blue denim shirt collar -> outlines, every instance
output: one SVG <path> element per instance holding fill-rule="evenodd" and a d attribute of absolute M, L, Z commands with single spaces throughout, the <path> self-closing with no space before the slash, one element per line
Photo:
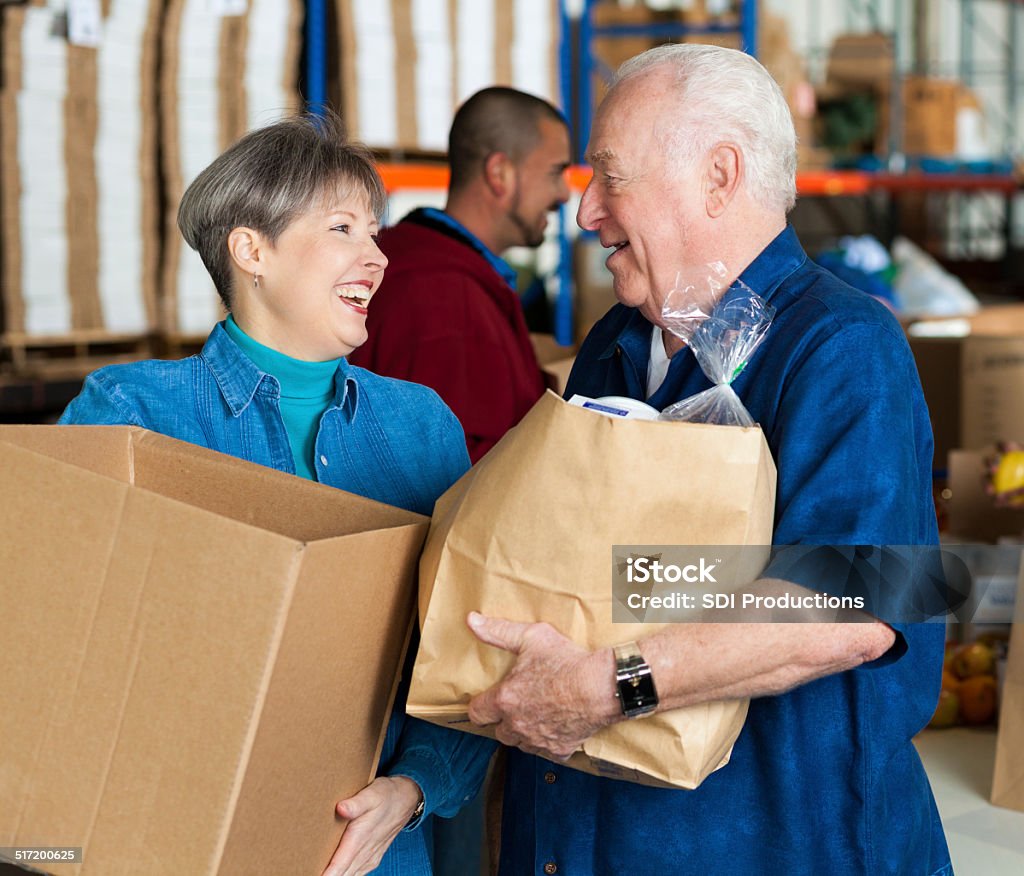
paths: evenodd
<path fill-rule="evenodd" d="M 238 417 L 244 412 L 257 393 L 262 391 L 274 398 L 280 398 L 280 387 L 276 379 L 256 366 L 242 351 L 226 332 L 221 322 L 214 327 L 200 354 L 212 373 L 220 391 L 233 416 Z M 342 358 L 335 375 L 334 384 L 335 390 L 330 409 L 340 409 L 350 423 L 355 421 L 358 407 L 358 383 L 351 366 Z"/>
<path fill-rule="evenodd" d="M 807 257 L 791 225 L 787 224 L 786 228 L 770 243 L 740 275 L 739 279 L 766 300 L 770 301 L 781 284 L 806 261 Z M 651 325 L 637 309 L 633 311 L 620 332 L 599 355 L 597 359 L 607 359 L 619 353 L 626 356 L 637 368 L 641 365 L 646 369 L 649 353 Z"/>

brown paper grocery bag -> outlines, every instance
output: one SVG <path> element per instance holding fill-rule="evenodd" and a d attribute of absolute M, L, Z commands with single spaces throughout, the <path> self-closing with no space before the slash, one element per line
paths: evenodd
<path fill-rule="evenodd" d="M 545 621 L 588 649 L 647 637 L 664 625 L 612 623 L 612 545 L 764 545 L 765 562 L 771 541 L 776 469 L 760 429 L 668 422 L 612 419 L 568 404 L 549 391 L 513 430 L 438 501 L 420 568 L 421 641 L 408 700 L 409 713 L 433 722 L 491 736 L 493 732 L 467 722 L 468 701 L 504 677 L 514 659 L 504 651 L 478 643 L 464 623 L 469 610 L 520 621 Z M 746 716 L 747 701 L 705 703 L 604 728 L 587 741 L 569 764 L 590 773 L 654 784 L 692 788 L 725 763 Z"/>
<path fill-rule="evenodd" d="M 999 706 L 999 722 L 991 802 L 1002 807 L 1024 811 L 1024 622 L 1021 617 L 1024 606 L 1024 565 L 1022 567 L 1018 583 L 1013 625 L 1007 659 L 1007 665 Z"/>

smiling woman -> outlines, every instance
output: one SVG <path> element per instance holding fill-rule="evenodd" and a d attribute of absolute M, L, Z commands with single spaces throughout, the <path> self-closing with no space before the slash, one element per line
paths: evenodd
<path fill-rule="evenodd" d="M 366 305 L 379 284 L 387 260 L 375 244 L 386 197 L 368 151 L 346 140 L 340 120 L 335 115 L 322 119 L 299 117 L 250 133 L 203 171 L 184 194 L 177 219 L 186 242 L 198 251 L 235 323 L 255 340 L 302 361 L 324 361 L 346 356 L 365 341 Z"/>
<path fill-rule="evenodd" d="M 386 196 L 368 150 L 347 140 L 340 119 L 299 116 L 249 133 L 209 165 L 183 194 L 177 220 L 185 241 L 200 254 L 230 315 L 212 331 L 200 355 L 177 361 L 152 361 L 106 367 L 88 376 L 81 393 L 61 416 L 60 424 L 135 425 L 420 513 L 430 514 L 435 500 L 470 466 L 463 433 L 456 418 L 431 389 L 375 375 L 349 364 L 345 357 L 366 341 L 365 318 L 388 261 L 377 247 L 376 235 Z M 477 793 L 494 746 L 490 741 L 405 718 L 405 686 L 399 689 L 387 731 L 377 780 L 337 807 L 349 823 L 328 872 L 427 875 L 431 873 L 421 824 L 432 812 L 450 816 Z M 381 678 L 381 686 L 390 690 L 392 678 Z"/>

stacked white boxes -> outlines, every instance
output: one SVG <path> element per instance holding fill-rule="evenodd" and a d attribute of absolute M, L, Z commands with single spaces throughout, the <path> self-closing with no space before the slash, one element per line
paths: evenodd
<path fill-rule="evenodd" d="M 442 152 L 446 149 L 448 128 L 456 107 L 474 92 L 489 85 L 508 85 L 560 104 L 558 65 L 558 0 L 335 0 L 339 30 L 341 98 L 349 133 L 375 148 Z"/>
<path fill-rule="evenodd" d="M 83 20 L 68 22 L 68 0 L 35 0 L 24 6 L 3 5 L 3 90 L 0 96 L 0 165 L 3 221 L 0 225 L 4 341 L 14 344 L 34 341 L 95 340 L 146 335 L 154 326 L 158 249 L 155 92 L 156 41 L 161 0 L 108 0 L 99 6 L 83 40 Z"/>
<path fill-rule="evenodd" d="M 204 336 L 223 315 L 214 286 L 200 259 L 182 240 L 176 226 L 177 206 L 187 185 L 218 155 L 244 133 L 295 112 L 301 106 L 298 91 L 299 56 L 303 10 L 301 0 L 168 0 L 163 30 L 163 58 L 160 91 L 163 123 L 162 158 L 166 192 L 165 239 L 161 325 L 170 336 Z"/>

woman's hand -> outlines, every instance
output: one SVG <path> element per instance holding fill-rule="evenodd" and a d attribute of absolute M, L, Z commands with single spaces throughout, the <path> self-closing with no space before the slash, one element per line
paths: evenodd
<path fill-rule="evenodd" d="M 338 803 L 336 810 L 341 817 L 349 821 L 338 847 L 322 876 L 362 876 L 376 868 L 390 844 L 407 823 L 422 799 L 421 788 L 412 780 L 403 776 L 391 777 L 379 777 L 354 796 Z"/>

